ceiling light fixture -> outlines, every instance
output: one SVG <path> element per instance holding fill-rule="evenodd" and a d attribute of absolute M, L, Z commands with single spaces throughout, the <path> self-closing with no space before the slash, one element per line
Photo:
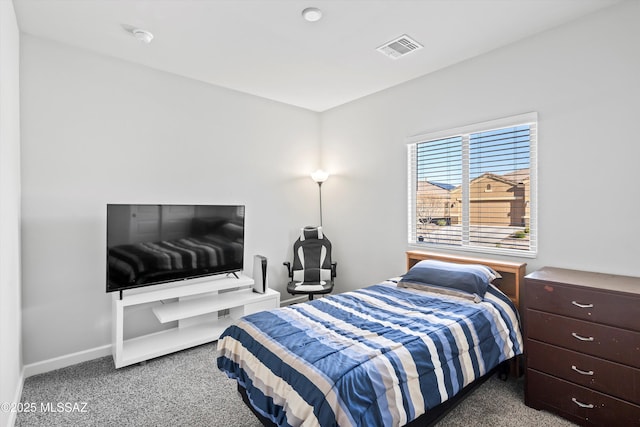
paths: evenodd
<path fill-rule="evenodd" d="M 319 9 L 315 7 L 308 7 L 310 8 L 306 8 L 302 11 L 302 15 L 306 21 L 311 22 L 315 22 L 321 19 L 322 15 L 322 11 Z"/>
<path fill-rule="evenodd" d="M 148 44 L 152 41 L 154 37 L 153 34 L 148 31 L 142 29 L 136 28 L 131 30 L 131 34 L 137 39 L 147 44 Z"/>

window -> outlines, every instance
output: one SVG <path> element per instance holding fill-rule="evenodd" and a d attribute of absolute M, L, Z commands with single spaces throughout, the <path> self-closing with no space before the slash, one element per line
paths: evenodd
<path fill-rule="evenodd" d="M 525 256 L 535 256 L 537 249 L 536 192 L 537 188 L 536 177 L 537 113 L 530 113 L 517 116 L 440 132 L 418 135 L 408 139 L 409 210 L 409 243 L 413 245 L 436 246 L 476 251 Z"/>

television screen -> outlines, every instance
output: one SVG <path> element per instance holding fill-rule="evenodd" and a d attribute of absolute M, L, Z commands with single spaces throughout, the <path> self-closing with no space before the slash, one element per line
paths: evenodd
<path fill-rule="evenodd" d="M 109 292 L 217 274 L 238 272 L 243 269 L 244 241 L 244 205 L 189 205 L 107 204 L 107 280 L 106 291 Z"/>

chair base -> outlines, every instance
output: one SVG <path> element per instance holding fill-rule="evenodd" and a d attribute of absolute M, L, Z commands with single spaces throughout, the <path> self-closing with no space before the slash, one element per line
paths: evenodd
<path fill-rule="evenodd" d="M 287 286 L 287 292 L 292 295 L 308 295 L 309 300 L 313 300 L 315 295 L 322 295 L 330 293 L 333 289 L 334 286 L 333 281 L 327 281 L 327 283 L 322 285 L 324 289 L 312 290 L 302 290 L 296 289 L 296 284 L 299 282 L 290 281 Z M 321 283 L 304 283 L 311 285 L 318 285 Z"/>

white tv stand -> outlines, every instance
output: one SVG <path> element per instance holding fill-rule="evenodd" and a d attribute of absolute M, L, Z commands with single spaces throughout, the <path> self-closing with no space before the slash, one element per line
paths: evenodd
<path fill-rule="evenodd" d="M 193 284 L 161 285 L 143 289 L 133 289 L 124 294 L 120 300 L 120 293 L 113 292 L 112 311 L 112 350 L 116 369 L 129 365 L 205 343 L 217 340 L 223 331 L 241 316 L 268 309 L 278 308 L 280 304 L 280 293 L 270 288 L 263 294 L 253 292 L 253 279 L 240 274 L 238 278 L 230 276 L 210 278 Z M 129 339 L 124 340 L 125 308 L 141 304 L 173 300 L 178 300 L 153 306 L 152 310 L 160 323 L 178 321 L 177 327 Z M 222 310 L 229 310 L 229 315 L 219 319 L 218 314 Z"/>

